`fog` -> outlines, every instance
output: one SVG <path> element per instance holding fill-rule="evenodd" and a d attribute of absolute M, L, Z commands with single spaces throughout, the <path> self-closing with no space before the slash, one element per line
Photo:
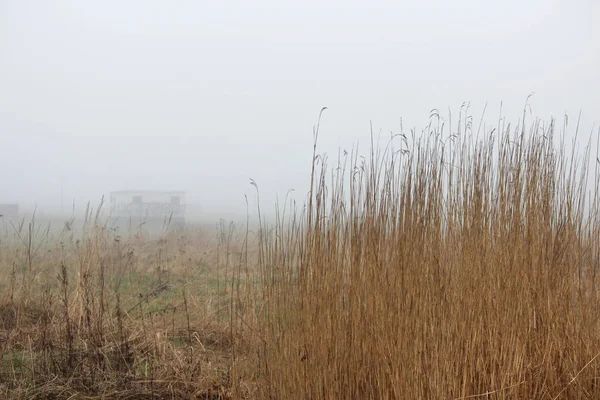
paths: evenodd
<path fill-rule="evenodd" d="M 600 4 L 594 0 L 481 2 L 473 0 L 405 2 L 399 1 L 219 1 L 59 1 L 0 0 L 0 203 L 14 203 L 56 210 L 81 206 L 119 189 L 186 190 L 188 202 L 209 216 L 245 215 L 245 194 L 254 202 L 255 194 L 250 178 L 258 184 L 262 202 L 267 207 L 293 187 L 297 201 L 303 201 L 308 187 L 313 140 L 312 131 L 320 109 L 325 106 L 318 149 L 336 156 L 338 149 L 350 149 L 357 142 L 366 150 L 371 131 L 386 133 L 425 127 L 432 109 L 457 115 L 462 102 L 471 102 L 471 113 L 478 121 L 487 103 L 486 120 L 496 123 L 501 101 L 505 117 L 516 122 L 530 93 L 533 115 L 561 120 L 566 113 L 575 121 L 581 111 L 581 133 L 588 136 L 600 121 Z"/>

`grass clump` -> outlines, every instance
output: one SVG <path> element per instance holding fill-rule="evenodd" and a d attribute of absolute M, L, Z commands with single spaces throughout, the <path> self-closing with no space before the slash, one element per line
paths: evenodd
<path fill-rule="evenodd" d="M 265 231 L 263 269 L 272 279 L 266 280 L 265 339 L 261 355 L 265 383 L 263 396 L 272 398 L 357 399 L 437 398 L 505 398 L 510 399 L 597 398 L 600 391 L 600 331 L 598 185 L 587 191 L 589 146 L 581 160 L 555 148 L 555 123 L 544 126 L 537 120 L 527 132 L 523 125 L 498 127 L 479 139 L 466 118 L 456 133 L 446 134 L 442 121 L 432 123 L 422 137 L 397 136 L 382 152 L 374 148 L 368 160 L 360 160 L 356 151 L 341 158 L 329 178 L 326 157 L 313 157 L 313 183 L 306 211 L 286 219 L 281 217 L 270 237 Z"/>

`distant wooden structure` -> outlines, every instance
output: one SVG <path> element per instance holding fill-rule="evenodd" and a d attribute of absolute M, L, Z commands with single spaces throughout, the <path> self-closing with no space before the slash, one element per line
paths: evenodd
<path fill-rule="evenodd" d="M 132 230 L 137 226 L 145 225 L 152 228 L 159 228 L 167 223 L 171 226 L 183 226 L 185 223 L 185 192 L 181 191 L 129 190 L 127 191 L 116 191 L 110 193 L 110 209 L 111 217 L 115 218 L 119 221 L 119 225 L 127 224 Z"/>

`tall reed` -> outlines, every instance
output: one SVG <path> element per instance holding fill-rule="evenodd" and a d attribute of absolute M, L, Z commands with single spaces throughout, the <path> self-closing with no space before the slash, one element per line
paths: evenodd
<path fill-rule="evenodd" d="M 368 159 L 360 159 L 358 152 L 344 153 L 330 173 L 326 157 L 314 154 L 311 194 L 304 212 L 279 218 L 272 232 L 265 229 L 261 235 L 265 257 L 261 260 L 265 298 L 262 314 L 264 343 L 261 348 L 264 397 L 293 399 L 502 398 L 596 398 L 600 392 L 600 306 L 599 291 L 600 229 L 597 185 L 589 190 L 589 146 L 581 159 L 556 147 L 555 122 L 545 126 L 538 120 L 525 130 L 525 118 L 517 127 L 500 126 L 484 134 L 474 130 L 470 119 L 462 118 L 454 132 L 436 115 L 423 135 L 396 135 L 386 147 L 373 146 Z"/>

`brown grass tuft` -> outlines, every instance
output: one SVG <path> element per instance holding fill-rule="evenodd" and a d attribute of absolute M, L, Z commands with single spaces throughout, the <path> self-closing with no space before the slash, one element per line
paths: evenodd
<path fill-rule="evenodd" d="M 545 128 L 537 121 L 527 134 L 522 126 L 493 131 L 478 142 L 468 119 L 458 132 L 445 138 L 442 124 L 434 125 L 419 138 L 399 136 L 400 148 L 373 149 L 369 159 L 360 162 L 356 151 L 340 159 L 330 179 L 325 157 L 316 157 L 309 206 L 304 214 L 278 221 L 272 234 L 263 231 L 266 302 L 262 313 L 265 341 L 261 354 L 265 386 L 260 389 L 263 397 L 333 399 L 466 398 L 599 398 L 600 389 L 599 262 L 600 258 L 597 186 L 589 199 L 587 189 L 589 151 L 580 159 L 570 159 L 554 147 L 554 122 Z"/>

